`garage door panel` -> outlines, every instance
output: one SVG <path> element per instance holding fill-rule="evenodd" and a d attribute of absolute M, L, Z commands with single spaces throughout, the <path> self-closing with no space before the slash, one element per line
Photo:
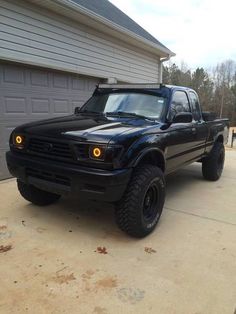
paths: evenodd
<path fill-rule="evenodd" d="M 5 89 L 1 84 L 0 87 L 0 93 L 2 96 L 0 99 L 0 105 L 1 109 L 0 122 L 7 119 L 17 118 L 21 119 L 24 118 L 28 118 L 28 100 L 26 94 L 21 93 L 21 89 L 17 94 L 17 89 L 11 88 L 11 90 L 9 89 Z M 13 93 L 12 90 L 16 90 Z"/>
<path fill-rule="evenodd" d="M 79 90 L 83 91 L 86 90 L 86 81 L 81 78 L 77 77 L 73 77 L 72 80 L 72 89 L 75 90 Z"/>
<path fill-rule="evenodd" d="M 65 100 L 61 99 L 54 99 L 54 107 L 53 109 L 55 114 L 67 114 L 72 113 L 72 109 L 71 102 L 69 100 L 63 99 Z"/>
<path fill-rule="evenodd" d="M 26 115 L 27 113 L 27 102 L 25 97 L 21 97 L 5 96 L 3 99 L 4 104 L 3 105 L 3 113 L 5 116 L 18 115 Z"/>
<path fill-rule="evenodd" d="M 93 92 L 95 88 L 98 83 L 98 81 L 93 78 L 92 79 L 87 81 L 88 85 L 88 90 L 89 92 Z"/>
<path fill-rule="evenodd" d="M 46 95 L 50 95 L 55 97 L 60 95 L 66 97 L 66 98 L 71 97 L 75 97 L 79 99 L 81 99 L 80 95 L 87 95 L 91 96 L 91 94 L 94 90 L 96 86 L 95 84 L 91 85 L 93 86 L 90 90 L 86 89 L 87 90 L 71 89 L 65 90 L 61 88 L 56 88 L 48 87 L 46 88 L 42 86 L 22 86 L 21 88 L 17 88 L 9 85 L 5 86 L 4 86 L 0 84 L 1 93 L 0 97 L 4 95 L 5 96 L 12 96 L 19 97 L 21 94 L 23 97 L 39 95 L 42 97 Z"/>
<path fill-rule="evenodd" d="M 0 149 L 1 153 L 0 162 L 0 178 L 9 177 L 5 162 L 5 152 L 8 148 L 9 137 L 13 129 L 17 126 L 33 121 L 68 115 L 74 112 L 74 108 L 78 106 L 81 107 L 88 99 L 91 95 L 99 81 L 99 79 L 61 72 L 15 64 L 1 63 L 0 64 Z"/>
<path fill-rule="evenodd" d="M 23 67 L 11 64 L 2 64 L 0 68 L 1 73 L 2 71 L 1 80 L 1 84 L 6 85 L 12 84 L 10 85 L 25 85 L 26 79 L 25 74 L 25 70 Z"/>
<path fill-rule="evenodd" d="M 49 114 L 50 112 L 50 100 L 46 98 L 31 98 L 31 113 L 34 114 Z"/>
<path fill-rule="evenodd" d="M 10 175 L 7 168 L 5 160 L 5 156 L 6 150 L 1 150 L 0 148 L 0 180 L 5 179 L 10 177 Z"/>
<path fill-rule="evenodd" d="M 30 73 L 30 82 L 32 86 L 41 87 L 46 88 L 44 87 L 49 87 L 49 73 L 45 71 L 39 70 L 31 70 Z"/>
<path fill-rule="evenodd" d="M 72 102 L 72 112 L 74 112 L 74 109 L 77 107 L 82 107 L 84 103 L 84 101 L 80 101 L 74 100 Z"/>
<path fill-rule="evenodd" d="M 9 126 L 7 125 L 3 125 L 1 128 L 3 132 L 2 131 L 3 137 L 1 139 L 0 143 L 0 147 L 1 149 L 5 148 L 4 149 L 8 148 L 10 135 L 16 126 L 16 125 Z"/>
<path fill-rule="evenodd" d="M 69 85 L 69 79 L 68 75 L 66 75 L 55 73 L 57 74 L 53 74 L 53 87 L 55 88 L 59 88 L 68 89 Z"/>
<path fill-rule="evenodd" d="M 7 149 L 8 147 L 9 138 L 11 133 L 15 127 L 15 125 L 1 124 L 0 125 L 0 135 L 1 133 L 0 140 L 0 149 Z"/>

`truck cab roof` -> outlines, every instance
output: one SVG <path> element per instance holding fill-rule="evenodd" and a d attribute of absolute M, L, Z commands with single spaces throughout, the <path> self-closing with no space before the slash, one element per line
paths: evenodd
<path fill-rule="evenodd" d="M 160 90 L 165 91 L 169 90 L 171 92 L 178 90 L 187 91 L 191 91 L 195 92 L 194 90 L 188 87 L 179 86 L 154 83 L 139 83 L 137 84 L 101 84 L 97 85 L 97 87 L 94 93 L 94 94 L 101 93 L 113 92 L 122 91 L 132 91 L 139 92 L 137 91 L 144 92 L 149 92 L 153 93 L 157 92 L 160 93 Z"/>

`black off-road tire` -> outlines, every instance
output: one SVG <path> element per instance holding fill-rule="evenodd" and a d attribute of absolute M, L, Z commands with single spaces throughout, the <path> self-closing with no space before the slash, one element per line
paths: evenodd
<path fill-rule="evenodd" d="M 225 157 L 225 151 L 224 146 L 221 142 L 216 142 L 213 147 L 211 153 L 210 151 L 210 155 L 202 160 L 202 172 L 203 176 L 206 180 L 213 181 L 217 181 L 221 176 L 223 170 Z"/>
<path fill-rule="evenodd" d="M 31 185 L 26 184 L 23 182 L 19 180 L 17 180 L 17 183 L 18 189 L 23 198 L 32 203 L 39 206 L 44 206 L 49 205 L 57 201 L 60 197 L 60 195 L 59 195 L 45 191 Z"/>
<path fill-rule="evenodd" d="M 165 199 L 165 181 L 163 173 L 158 167 L 152 165 L 146 164 L 135 169 L 127 188 L 121 200 L 117 205 L 116 212 L 116 221 L 119 228 L 134 237 L 141 238 L 146 236 L 154 230 L 158 222 L 161 215 Z"/>

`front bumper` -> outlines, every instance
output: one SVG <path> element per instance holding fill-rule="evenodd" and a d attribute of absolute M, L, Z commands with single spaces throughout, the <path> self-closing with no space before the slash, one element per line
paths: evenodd
<path fill-rule="evenodd" d="M 101 200 L 110 202 L 114 202 L 120 200 L 128 184 L 132 172 L 132 168 L 128 169 L 114 170 L 104 170 L 78 166 L 73 164 L 69 164 L 31 156 L 12 152 L 10 151 L 6 153 L 6 159 L 9 171 L 13 176 L 24 182 L 35 186 L 43 190 L 58 194 L 74 194 L 88 199 Z"/>

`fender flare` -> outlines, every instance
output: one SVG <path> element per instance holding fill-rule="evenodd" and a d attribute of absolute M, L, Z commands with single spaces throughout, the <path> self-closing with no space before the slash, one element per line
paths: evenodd
<path fill-rule="evenodd" d="M 163 151 L 160 149 L 156 147 L 151 147 L 143 149 L 137 157 L 132 162 L 132 166 L 135 167 L 136 167 L 141 160 L 148 154 L 152 152 L 156 153 L 157 154 L 162 157 L 161 158 L 163 163 L 163 169 L 164 167 L 163 171 L 165 170 L 166 162 Z"/>

